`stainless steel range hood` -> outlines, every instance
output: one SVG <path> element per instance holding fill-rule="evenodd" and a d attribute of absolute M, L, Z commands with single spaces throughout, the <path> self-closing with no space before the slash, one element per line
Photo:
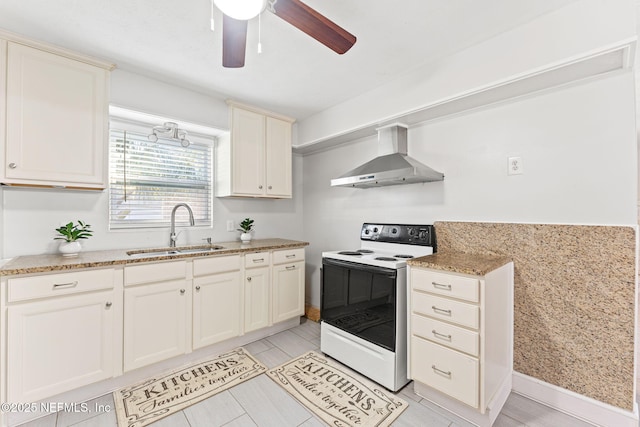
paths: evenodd
<path fill-rule="evenodd" d="M 378 144 L 379 156 L 364 164 L 331 181 L 331 186 L 338 186 L 364 188 L 437 181 L 442 181 L 445 175 L 436 171 L 412 158 L 407 155 L 407 126 L 399 123 L 395 123 L 378 129 Z"/>

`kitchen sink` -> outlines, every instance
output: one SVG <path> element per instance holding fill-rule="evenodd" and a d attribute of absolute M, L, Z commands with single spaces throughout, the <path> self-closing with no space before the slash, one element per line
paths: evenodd
<path fill-rule="evenodd" d="M 208 254 L 223 249 L 223 246 L 215 245 L 208 245 L 201 247 L 195 247 L 177 248 L 157 250 L 135 250 L 126 252 L 129 257 L 134 258 L 146 258 L 177 255 L 196 254 Z"/>

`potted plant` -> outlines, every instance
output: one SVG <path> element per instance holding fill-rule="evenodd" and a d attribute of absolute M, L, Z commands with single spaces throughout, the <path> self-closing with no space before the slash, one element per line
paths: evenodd
<path fill-rule="evenodd" d="M 249 218 L 245 218 L 239 225 L 238 231 L 241 231 L 242 233 L 240 237 L 242 242 L 246 243 L 250 242 L 252 237 L 250 233 L 253 229 L 254 220 Z"/>
<path fill-rule="evenodd" d="M 92 235 L 92 231 L 89 224 L 86 224 L 82 221 L 78 220 L 77 224 L 71 222 L 54 230 L 60 235 L 54 238 L 54 240 L 64 240 L 59 247 L 59 251 L 65 256 L 76 256 L 82 249 L 79 239 L 86 239 Z"/>

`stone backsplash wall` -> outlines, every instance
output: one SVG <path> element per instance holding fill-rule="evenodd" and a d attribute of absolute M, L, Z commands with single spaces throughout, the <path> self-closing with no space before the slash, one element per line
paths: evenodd
<path fill-rule="evenodd" d="M 636 272 L 636 231 L 634 227 L 491 223 L 435 222 L 438 252 L 455 251 L 479 254 L 506 255 L 513 259 L 515 268 L 514 369 L 519 372 L 569 390 L 627 410 L 633 410 L 634 394 L 634 327 Z"/>

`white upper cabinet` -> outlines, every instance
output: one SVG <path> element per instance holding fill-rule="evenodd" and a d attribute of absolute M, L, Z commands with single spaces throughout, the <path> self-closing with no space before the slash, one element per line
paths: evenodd
<path fill-rule="evenodd" d="M 217 144 L 216 197 L 247 197 L 292 198 L 292 151 L 291 147 L 293 119 L 234 103 L 230 103 L 231 138 L 220 138 Z"/>
<path fill-rule="evenodd" d="M 6 74 L 6 87 L 0 89 L 0 96 L 7 107 L 0 118 L 6 128 L 3 155 L 3 164 L 0 169 L 2 184 L 95 189 L 105 189 L 107 181 L 106 152 L 108 128 L 108 96 L 110 64 L 96 65 L 95 61 L 84 61 L 82 57 L 46 50 L 41 45 L 31 46 L 17 42 L 3 40 L 0 64 L 1 74 Z"/>

